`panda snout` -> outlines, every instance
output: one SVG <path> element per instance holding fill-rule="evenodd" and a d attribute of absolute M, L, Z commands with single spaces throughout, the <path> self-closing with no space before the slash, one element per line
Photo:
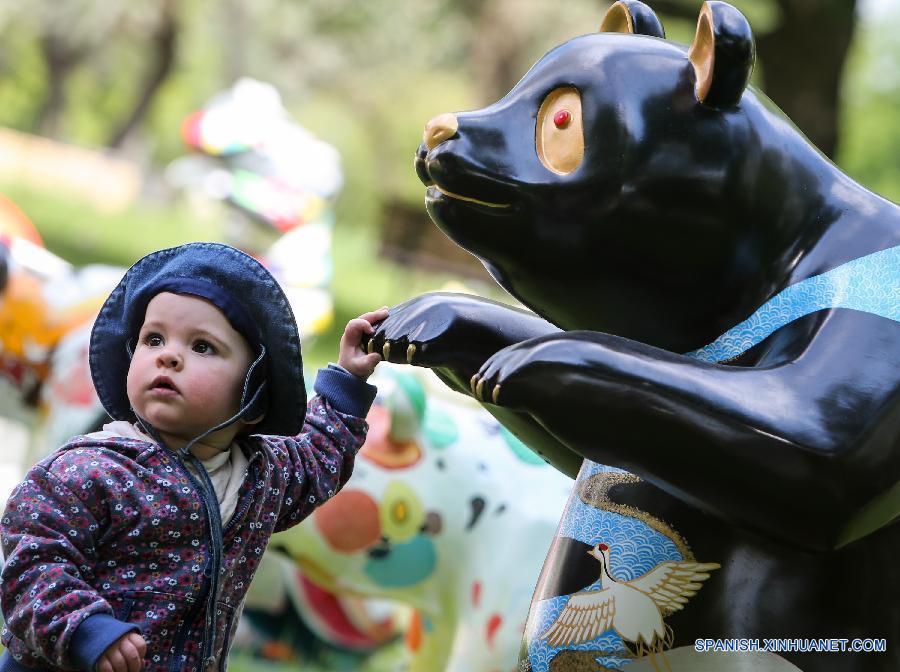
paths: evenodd
<path fill-rule="evenodd" d="M 442 113 L 429 120 L 426 124 L 423 133 L 423 141 L 428 150 L 432 149 L 448 139 L 456 135 L 459 127 L 457 117 L 452 113 Z"/>

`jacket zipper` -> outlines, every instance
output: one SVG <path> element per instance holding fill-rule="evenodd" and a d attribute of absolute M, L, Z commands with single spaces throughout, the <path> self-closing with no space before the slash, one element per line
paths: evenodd
<path fill-rule="evenodd" d="M 224 532 L 219 515 L 218 502 L 210 503 L 209 497 L 214 495 L 212 485 L 204 468 L 196 457 L 189 455 L 199 473 L 205 476 L 211 495 L 207 494 L 207 489 L 201 485 L 182 461 L 178 455 L 175 460 L 182 469 L 197 492 L 205 511 L 210 533 L 210 544 L 212 548 L 204 569 L 204 575 L 210 574 L 205 581 L 200 594 L 183 627 L 177 635 L 170 665 L 170 672 L 179 672 L 180 668 L 179 658 L 185 643 L 187 632 L 196 618 L 198 610 L 206 601 L 207 609 L 204 637 L 199 666 L 202 670 L 211 651 L 215 620 L 215 602 L 218 591 L 219 576 L 221 572 L 223 548 L 222 536 Z M 229 526 L 241 517 L 249 507 L 250 502 L 248 498 L 241 509 L 240 515 L 237 511 L 229 522 Z M 248 463 L 247 474 L 249 478 L 250 469 L 258 454 L 253 454 Z M 214 504 L 215 512 L 210 509 Z M 217 523 L 219 528 L 214 529 Z"/>
<path fill-rule="evenodd" d="M 252 499 L 248 496 L 243 496 L 240 510 L 236 510 L 227 524 L 223 526 L 223 536 L 243 518 L 250 506 Z M 254 462 L 258 461 L 259 453 L 255 451 L 250 458 L 247 465 L 246 479 L 250 478 Z M 251 486 L 251 493 L 253 490 L 253 486 Z"/>
<path fill-rule="evenodd" d="M 217 501 L 211 504 L 206 488 L 202 486 L 187 468 L 178 455 L 175 460 L 187 476 L 199 496 L 205 511 L 205 516 L 208 527 L 211 550 L 204 569 L 205 580 L 200 595 L 184 625 L 177 636 L 170 665 L 170 672 L 177 672 L 181 669 L 180 658 L 187 634 L 196 618 L 198 610 L 206 604 L 206 617 L 199 666 L 201 671 L 211 652 L 214 637 L 215 601 L 217 595 L 222 553 L 221 528 Z M 205 469 L 195 456 L 189 455 L 201 475 L 206 475 Z M 205 481 L 209 482 L 209 489 L 213 489 L 207 475 Z M 219 525 L 218 536 L 215 527 L 217 521 Z M 210 627 L 210 617 L 214 621 Z M 215 504 L 215 513 L 211 508 Z M 208 604 L 212 598 L 213 604 Z"/>

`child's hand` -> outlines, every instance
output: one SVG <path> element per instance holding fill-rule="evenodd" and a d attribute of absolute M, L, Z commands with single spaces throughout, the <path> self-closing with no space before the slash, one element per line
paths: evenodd
<path fill-rule="evenodd" d="M 374 332 L 373 324 L 386 319 L 388 315 L 388 309 L 385 307 L 378 310 L 366 313 L 355 319 L 349 321 L 340 342 L 339 357 L 338 364 L 354 375 L 366 381 L 382 358 L 379 353 L 367 353 L 362 344 L 363 334 L 370 334 Z"/>
<path fill-rule="evenodd" d="M 146 643 L 142 636 L 135 632 L 129 632 L 122 636 L 107 648 L 99 659 L 96 665 L 97 672 L 140 672 L 146 652 Z"/>

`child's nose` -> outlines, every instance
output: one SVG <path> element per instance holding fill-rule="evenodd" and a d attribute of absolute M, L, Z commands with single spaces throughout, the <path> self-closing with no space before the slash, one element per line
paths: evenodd
<path fill-rule="evenodd" d="M 179 353 L 173 349 L 167 348 L 158 354 L 158 361 L 159 365 L 168 368 L 181 369 L 182 359 Z"/>

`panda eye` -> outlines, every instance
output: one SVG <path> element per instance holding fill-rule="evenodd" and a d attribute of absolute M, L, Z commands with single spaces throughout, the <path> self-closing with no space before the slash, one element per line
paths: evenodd
<path fill-rule="evenodd" d="M 578 90 L 573 87 L 561 87 L 550 92 L 544 100 L 537 115 L 536 146 L 537 153 L 544 166 L 556 174 L 565 175 L 571 173 L 581 164 L 584 153 L 584 141 L 581 100 Z"/>

